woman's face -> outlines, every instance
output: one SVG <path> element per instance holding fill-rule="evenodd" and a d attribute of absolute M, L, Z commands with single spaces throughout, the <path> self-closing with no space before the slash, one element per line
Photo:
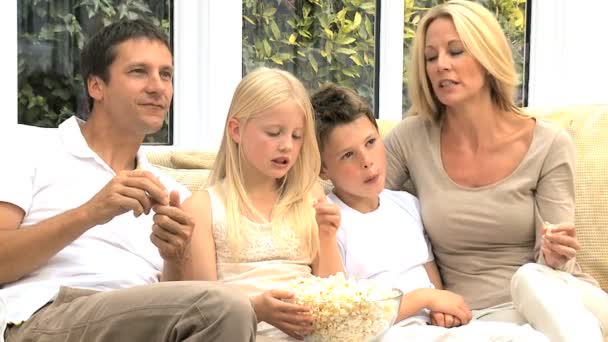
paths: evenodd
<path fill-rule="evenodd" d="M 473 101 L 481 96 L 489 96 L 489 89 L 486 82 L 485 70 L 478 61 L 465 50 L 462 42 L 451 19 L 440 17 L 431 22 L 427 29 L 424 52 L 427 75 L 433 90 L 440 102 L 447 107 L 454 107 Z"/>

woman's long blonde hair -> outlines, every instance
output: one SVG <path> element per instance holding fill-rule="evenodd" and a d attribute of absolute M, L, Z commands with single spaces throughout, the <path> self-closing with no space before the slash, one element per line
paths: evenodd
<path fill-rule="evenodd" d="M 425 115 L 436 120 L 440 119 L 445 110 L 445 106 L 439 101 L 433 90 L 426 72 L 426 61 L 424 52 L 428 27 L 436 18 L 446 18 L 451 19 L 462 42 L 466 51 L 478 61 L 487 73 L 487 80 L 489 84 L 492 100 L 498 108 L 504 111 L 523 114 L 522 110 L 514 103 L 514 97 L 519 81 L 519 77 L 515 68 L 510 46 L 503 31 L 493 14 L 481 5 L 472 1 L 462 0 L 454 0 L 431 8 L 419 23 L 413 47 L 408 85 L 409 94 L 412 105 L 409 113 Z"/>
<path fill-rule="evenodd" d="M 233 96 L 228 115 L 221 145 L 209 178 L 209 186 L 216 184 L 223 184 L 223 193 L 228 229 L 227 242 L 238 245 L 244 239 L 242 228 L 242 213 L 248 213 L 262 217 L 249 200 L 243 179 L 242 154 L 242 146 L 234 142 L 229 134 L 228 123 L 231 118 L 239 119 L 241 128 L 252 118 L 269 109 L 288 100 L 295 101 L 304 114 L 305 120 L 302 146 L 298 157 L 293 166 L 279 182 L 279 198 L 272 210 L 270 220 L 275 237 L 283 228 L 290 227 L 299 236 L 307 253 L 313 259 L 318 250 L 318 231 L 312 201 L 311 193 L 316 184 L 321 165 L 314 129 L 314 121 L 313 112 L 308 93 L 300 81 L 290 73 L 279 69 L 259 68 L 246 75 L 238 85 Z"/>

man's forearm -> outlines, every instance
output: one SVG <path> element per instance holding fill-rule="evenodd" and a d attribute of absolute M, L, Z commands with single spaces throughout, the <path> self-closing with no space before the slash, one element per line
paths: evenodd
<path fill-rule="evenodd" d="M 85 211 L 77 208 L 30 226 L 26 226 L 15 229 L 0 229 L 0 285 L 15 281 L 32 272 L 48 262 L 48 260 L 76 239 L 86 231 L 95 225 L 87 215 Z"/>

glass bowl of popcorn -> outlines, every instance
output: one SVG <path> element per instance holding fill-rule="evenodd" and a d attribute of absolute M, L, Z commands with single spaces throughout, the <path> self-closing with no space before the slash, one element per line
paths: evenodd
<path fill-rule="evenodd" d="M 314 320 L 312 332 L 303 338 L 308 342 L 323 342 L 338 341 L 342 342 L 355 341 L 379 341 L 388 329 L 393 325 L 398 313 L 403 293 L 397 289 L 386 287 L 372 281 L 346 279 L 342 273 L 328 278 L 309 277 L 296 279 L 289 288 L 295 295 L 291 302 L 311 307 Z"/>

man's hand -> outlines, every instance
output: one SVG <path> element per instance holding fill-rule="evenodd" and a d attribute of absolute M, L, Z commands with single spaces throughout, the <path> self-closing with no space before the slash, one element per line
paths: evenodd
<path fill-rule="evenodd" d="M 578 249 L 580 249 L 580 244 L 576 237 L 576 233 L 574 225 L 571 223 L 564 223 L 553 225 L 546 223 L 543 232 L 543 238 L 541 248 L 545 261 L 546 265 L 555 269 L 560 267 L 568 261 L 576 256 Z"/>
<path fill-rule="evenodd" d="M 301 341 L 304 336 L 312 331 L 313 317 L 310 315 L 311 309 L 305 306 L 285 302 L 284 299 L 289 299 L 293 298 L 293 294 L 287 291 L 279 290 L 270 290 L 252 298 L 251 301 L 255 312 L 259 322 L 264 321 L 279 329 L 288 335 Z"/>
<path fill-rule="evenodd" d="M 147 171 L 137 170 L 130 171 L 121 171 L 94 196 L 80 208 L 82 208 L 87 211 L 87 216 L 90 217 L 95 225 L 105 224 L 114 218 L 129 211 L 133 211 L 133 216 L 138 217 L 143 214 L 148 214 L 154 205 L 160 204 L 165 206 L 169 202 L 167 193 L 165 188 L 153 174 Z"/>
<path fill-rule="evenodd" d="M 336 233 L 340 226 L 341 218 L 340 214 L 340 210 L 338 206 L 332 203 L 328 202 L 326 198 L 323 196 L 318 198 L 316 203 L 314 204 L 314 208 L 316 212 L 316 221 L 318 225 L 320 239 L 327 238 L 331 238 L 335 239 Z"/>
<path fill-rule="evenodd" d="M 162 258 L 166 261 L 171 261 L 179 263 L 186 258 L 191 237 L 195 226 L 194 219 L 182 209 L 178 191 L 173 191 L 170 195 L 169 205 L 158 205 L 154 206 L 155 215 L 154 216 L 154 222 L 150 238 L 153 244 L 157 247 Z"/>

